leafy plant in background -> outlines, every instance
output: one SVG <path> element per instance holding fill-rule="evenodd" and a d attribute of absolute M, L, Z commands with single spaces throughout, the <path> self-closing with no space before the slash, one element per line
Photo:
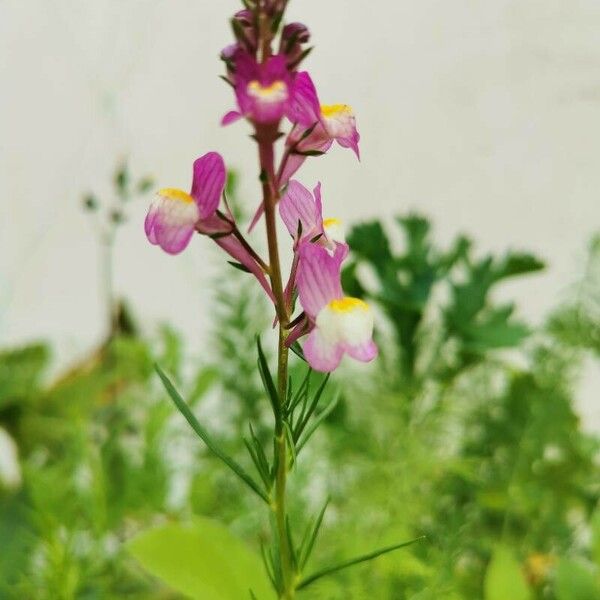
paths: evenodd
<path fill-rule="evenodd" d="M 441 598 L 498 600 L 505 597 L 560 600 L 596 598 L 599 544 L 597 437 L 582 434 L 571 407 L 580 364 L 595 352 L 581 345 L 572 320 L 560 316 L 577 311 L 591 339 L 600 322 L 594 312 L 599 256 L 592 245 L 586 274 L 542 328 L 520 343 L 518 361 L 494 349 L 452 377 L 450 386 L 441 380 L 437 370 L 422 378 L 422 392 L 410 399 L 390 371 L 363 378 L 361 387 L 343 386 L 343 396 L 294 467 L 294 520 L 329 494 L 329 518 L 322 521 L 315 560 L 332 565 L 364 547 L 425 531 L 430 542 L 407 549 L 401 556 L 378 559 L 371 569 L 347 570 L 316 582 L 302 593 L 308 598 L 360 598 L 374 591 L 382 598 Z M 17 491 L 0 491 L 0 583 L 0 596 L 9 598 L 180 597 L 148 579 L 133 565 L 122 542 L 149 525 L 170 522 L 159 550 L 162 526 L 153 528 L 147 544 L 134 550 L 168 581 L 174 573 L 221 573 L 215 546 L 228 548 L 247 570 L 261 574 L 254 557 L 222 526 L 195 513 L 217 518 L 244 539 L 268 539 L 268 531 L 255 514 L 255 504 L 191 440 L 152 382 L 152 364 L 157 360 L 173 373 L 195 410 L 217 427 L 231 454 L 243 451 L 239 428 L 247 429 L 243 410 L 222 428 L 223 417 L 209 410 L 211 390 L 230 404 L 244 405 L 244 386 L 229 387 L 217 368 L 227 359 L 232 373 L 248 369 L 249 357 L 216 345 L 209 364 L 182 363 L 185 353 L 174 332 L 165 329 L 157 340 L 117 335 L 103 355 L 48 386 L 43 383 L 51 352 L 44 344 L 0 355 L 0 424 L 18 443 L 23 484 Z M 220 311 L 214 332 L 227 325 L 232 339 L 253 343 L 254 314 L 234 307 Z M 246 273 L 232 270 L 231 277 L 215 293 L 256 300 Z M 424 320 L 429 330 L 444 323 L 430 314 L 449 296 L 434 292 Z M 193 597 L 203 597 L 197 576 L 184 589 Z M 400 350 L 385 342 L 383 370 L 387 369 L 387 356 L 398 356 Z M 204 552 L 201 546 L 206 540 L 215 542 Z M 360 435 L 368 421 L 371 434 Z M 436 287 L 450 285 L 443 277 Z"/>
<path fill-rule="evenodd" d="M 472 255 L 472 242 L 466 237 L 459 237 L 448 251 L 437 248 L 431 240 L 429 222 L 418 214 L 395 219 L 405 235 L 405 252 L 396 253 L 380 222 L 376 221 L 355 226 L 348 238 L 354 255 L 343 273 L 344 284 L 354 295 L 374 301 L 381 307 L 394 332 L 394 339 L 387 365 L 397 376 L 397 385 L 415 393 L 426 378 L 449 382 L 465 368 L 477 364 L 493 349 L 516 347 L 529 333 L 528 327 L 513 318 L 514 304 L 493 305 L 490 298 L 497 285 L 509 278 L 536 272 L 543 268 L 543 263 L 533 255 L 510 252 L 499 258 L 488 256 L 476 260 Z M 440 321 L 432 327 L 428 321 L 434 301 L 433 294 L 440 284 L 445 284 L 446 299 L 437 316 Z M 364 274 L 375 275 L 375 285 L 370 287 Z M 424 335 L 433 328 L 433 337 Z"/>
<path fill-rule="evenodd" d="M 597 257 L 593 253 L 583 282 L 576 286 L 577 303 L 559 308 L 537 332 L 513 317 L 513 304 L 497 305 L 495 289 L 505 278 L 538 271 L 542 261 L 521 253 L 509 253 L 502 257 L 475 258 L 471 241 L 460 236 L 447 252 L 434 246 L 427 220 L 414 215 L 397 219 L 405 234 L 404 249 L 399 253 L 379 222 L 357 225 L 348 236 L 355 253 L 344 274 L 345 288 L 379 305 L 395 332 L 391 339 L 380 339 L 383 355 L 379 377 L 357 395 L 355 389 L 345 391 L 348 410 L 337 415 L 333 453 L 346 452 L 349 481 L 332 501 L 342 514 L 352 514 L 368 501 L 384 508 L 354 535 L 376 538 L 393 523 L 397 531 L 409 535 L 414 528 L 427 534 L 432 544 L 412 550 L 402 566 L 362 581 L 349 575 L 340 591 L 327 590 L 328 598 L 344 597 L 342 589 L 367 591 L 377 584 L 384 597 L 520 598 L 564 598 L 570 574 L 561 556 L 576 553 L 580 572 L 590 571 L 589 563 L 580 563 L 585 546 L 577 546 L 578 531 L 590 522 L 599 498 L 598 438 L 582 432 L 573 407 L 578 370 L 582 357 L 580 336 L 573 336 L 576 322 L 586 322 L 588 340 L 597 328 Z M 364 421 L 371 422 L 375 436 L 355 444 Z M 511 596 L 496 584 L 501 577 L 512 590 Z"/>
<path fill-rule="evenodd" d="M 134 182 L 127 163 L 123 161 L 116 168 L 113 178 L 113 190 L 114 196 L 109 202 L 103 202 L 98 196 L 91 192 L 86 193 L 82 199 L 82 205 L 85 211 L 91 215 L 96 235 L 102 252 L 101 261 L 101 288 L 105 306 L 109 333 L 112 334 L 122 328 L 126 329 L 131 326 L 124 306 L 118 303 L 114 293 L 114 244 L 118 229 L 127 219 L 127 205 L 131 200 L 144 196 L 154 185 L 152 178 L 146 175 Z"/>
<path fill-rule="evenodd" d="M 263 260 L 241 231 L 223 193 L 226 180 L 225 163 L 220 155 L 212 151 L 195 160 L 191 193 L 169 187 L 160 191 L 148 214 L 144 228 L 149 241 L 174 255 L 184 250 L 196 232 L 210 237 L 233 259 L 232 266 L 253 274 L 272 302 L 278 335 L 276 377 L 272 375 L 261 341 L 257 340 L 258 368 L 273 414 L 271 442 L 265 446 L 251 424 L 246 446 L 257 473 L 258 479 L 227 453 L 198 419 L 161 367 L 156 369 L 174 403 L 203 442 L 267 507 L 273 530 L 271 544 L 262 551 L 266 572 L 278 598 L 291 598 L 323 577 L 412 543 L 397 544 L 305 575 L 305 569 L 310 558 L 325 510 L 298 536 L 288 514 L 287 475 L 328 410 L 316 413 L 328 378 L 324 378 L 315 389 L 311 384 L 311 369 L 327 373 L 334 371 L 345 354 L 366 363 L 374 359 L 378 351 L 372 339 L 373 316 L 367 302 L 343 294 L 340 279 L 341 266 L 348 253 L 348 246 L 338 237 L 339 221 L 323 218 L 320 183 L 312 193 L 296 180 L 291 179 L 309 156 L 321 156 L 336 142 L 358 154 L 359 136 L 351 109 L 346 105 L 321 106 L 309 72 L 297 70 L 307 53 L 308 29 L 300 23 L 283 24 L 287 0 L 248 0 L 231 21 L 236 42 L 221 53 L 227 72 L 224 78 L 233 88 L 238 107 L 223 117 L 223 126 L 245 118 L 251 126 L 258 150 L 262 199 L 250 228 L 264 216 L 269 261 Z M 263 586 L 247 574 L 239 575 L 232 557 L 222 568 L 223 576 L 196 593 L 206 597 L 210 588 L 216 598 L 232 592 L 232 581 L 239 578 L 236 595 L 264 596 Z M 193 569 L 166 573 L 159 568 L 165 561 L 152 561 L 148 546 L 162 549 L 161 537 L 154 532 L 131 546 L 147 567 L 189 593 L 188 578 Z M 277 235 L 276 206 L 292 240 L 293 260 L 287 283 L 283 279 Z M 301 380 L 290 377 L 288 364 L 290 347 L 311 366 Z M 284 117 L 291 123 L 279 164 L 275 165 L 275 147 Z M 301 350 L 297 340 L 308 335 Z M 274 54 L 274 41 L 280 46 Z M 296 311 L 296 298 L 302 308 Z"/>

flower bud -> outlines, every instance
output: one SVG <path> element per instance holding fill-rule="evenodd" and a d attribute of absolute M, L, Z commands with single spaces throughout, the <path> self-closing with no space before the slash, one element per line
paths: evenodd
<path fill-rule="evenodd" d="M 253 13 L 249 9 L 244 9 L 237 12 L 234 16 L 231 21 L 232 28 L 239 47 L 251 54 L 255 54 L 257 47 L 257 33 L 255 25 L 255 21 Z"/>
<path fill-rule="evenodd" d="M 288 65 L 298 66 L 304 52 L 303 45 L 308 43 L 310 39 L 310 33 L 307 27 L 301 23 L 295 22 L 285 26 L 282 32 L 280 48 L 280 53 L 286 55 Z"/>

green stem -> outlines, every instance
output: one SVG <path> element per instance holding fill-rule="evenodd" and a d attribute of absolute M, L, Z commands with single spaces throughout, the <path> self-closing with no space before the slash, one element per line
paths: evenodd
<path fill-rule="evenodd" d="M 258 143 L 269 257 L 269 272 L 275 301 L 279 330 L 278 353 L 277 386 L 279 402 L 284 404 L 287 394 L 288 368 L 288 349 L 285 343 L 288 332 L 289 315 L 284 293 L 277 236 L 275 211 L 278 195 L 275 179 L 274 162 L 274 144 L 278 136 L 277 126 L 258 126 L 256 132 L 256 138 Z M 272 507 L 274 512 L 277 531 L 283 587 L 280 597 L 287 600 L 294 598 L 294 585 L 295 575 L 286 523 L 286 489 L 288 464 L 287 441 L 282 420 L 278 420 L 275 429 L 275 462 L 277 466 L 275 484 L 275 496 Z"/>

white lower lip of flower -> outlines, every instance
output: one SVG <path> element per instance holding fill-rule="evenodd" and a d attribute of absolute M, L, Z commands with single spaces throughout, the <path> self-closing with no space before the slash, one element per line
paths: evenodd
<path fill-rule="evenodd" d="M 324 219 L 323 223 L 325 234 L 328 239 L 340 243 L 345 243 L 345 229 L 342 222 L 338 219 L 332 218 Z"/>
<path fill-rule="evenodd" d="M 199 217 L 199 213 L 198 208 L 195 202 L 183 201 L 179 199 L 166 196 L 160 196 L 158 200 L 159 204 L 157 207 L 162 221 L 166 226 L 181 226 L 195 223 Z"/>
<path fill-rule="evenodd" d="M 288 97 L 288 92 L 286 84 L 282 81 L 277 81 L 269 86 L 263 87 L 258 81 L 251 81 L 247 87 L 247 93 L 252 97 L 259 101 L 267 104 L 284 102 Z"/>
<path fill-rule="evenodd" d="M 325 126 L 328 133 L 332 138 L 345 137 L 350 137 L 353 132 L 355 120 L 353 116 L 343 115 L 330 117 L 325 119 Z"/>
<path fill-rule="evenodd" d="M 316 320 L 316 325 L 319 330 L 324 341 L 329 344 L 343 343 L 354 346 L 366 343 L 371 339 L 374 323 L 373 314 L 367 303 L 355 298 L 345 297 L 330 302 L 318 313 Z"/>

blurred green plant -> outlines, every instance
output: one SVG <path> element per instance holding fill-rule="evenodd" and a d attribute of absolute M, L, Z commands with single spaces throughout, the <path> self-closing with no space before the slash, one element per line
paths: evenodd
<path fill-rule="evenodd" d="M 149 176 L 144 176 L 134 181 L 126 160 L 122 160 L 117 164 L 112 179 L 113 195 L 109 201 L 104 201 L 93 192 L 87 192 L 82 197 L 82 206 L 85 212 L 90 215 L 101 251 L 101 259 L 100 280 L 102 293 L 107 319 L 109 336 L 122 331 L 128 332 L 132 324 L 126 307 L 115 297 L 114 284 L 114 246 L 117 233 L 119 229 L 127 220 L 127 204 L 134 199 L 146 195 L 154 185 L 154 179 Z"/>
<path fill-rule="evenodd" d="M 330 392 L 321 399 L 318 417 L 324 424 L 294 462 L 296 502 L 289 517 L 297 524 L 313 511 L 305 545 L 318 534 L 321 545 L 297 558 L 315 565 L 337 564 L 368 549 L 426 533 L 428 541 L 354 570 L 339 571 L 298 592 L 304 598 L 359 598 L 483 600 L 594 600 L 600 597 L 600 449 L 598 436 L 583 432 L 574 406 L 582 365 L 597 354 L 600 243 L 592 242 L 584 274 L 540 328 L 525 325 L 507 305 L 495 302 L 496 290 L 507 278 L 537 271 L 542 261 L 519 253 L 478 259 L 472 242 L 461 236 L 446 252 L 434 245 L 429 224 L 415 215 L 399 220 L 406 234 L 404 251 L 394 251 L 381 226 L 369 242 L 362 226 L 350 234 L 357 252 L 345 279 L 365 297 L 378 303 L 394 334 L 381 342 L 385 360 L 360 387 L 350 372 L 341 373 L 342 398 L 336 404 Z M 0 352 L 0 426 L 18 444 L 22 486 L 0 489 L 0 597 L 9 599 L 144 598 L 210 597 L 201 587 L 207 579 L 182 578 L 182 573 L 207 573 L 237 585 L 224 571 L 209 567 L 216 547 L 233 559 L 246 549 L 230 532 L 249 542 L 268 539 L 269 523 L 256 516 L 255 504 L 202 447 L 196 445 L 151 375 L 157 360 L 172 376 L 195 412 L 218 427 L 219 441 L 234 458 L 243 453 L 241 430 L 252 448 L 257 448 L 247 425 L 252 420 L 256 436 L 269 409 L 267 395 L 254 374 L 254 332 L 269 326 L 241 271 L 232 271 L 232 282 L 216 284 L 216 295 L 240 298 L 226 286 L 238 286 L 249 301 L 220 302 L 214 332 L 227 331 L 230 339 L 213 336 L 212 355 L 198 365 L 186 364 L 179 335 L 166 327 L 154 338 L 140 338 L 139 327 L 112 337 L 57 380 L 48 383 L 51 349 L 43 344 Z M 210 399 L 215 393 L 240 410 L 214 414 Z M 377 239 L 394 260 L 386 266 L 367 245 Z M 162 577 L 166 586 L 145 575 L 131 555 Z M 258 577 L 263 573 L 251 554 L 247 570 Z M 308 372 L 300 365 L 292 377 L 301 383 Z M 322 381 L 311 375 L 309 399 Z M 260 596 L 263 582 L 251 581 L 256 594 Z M 201 544 L 210 538 L 214 544 L 201 551 Z M 239 463 L 251 472 L 252 459 Z M 464 295 L 478 297 L 462 306 Z M 337 464 L 335 478 L 325 476 Z"/>

